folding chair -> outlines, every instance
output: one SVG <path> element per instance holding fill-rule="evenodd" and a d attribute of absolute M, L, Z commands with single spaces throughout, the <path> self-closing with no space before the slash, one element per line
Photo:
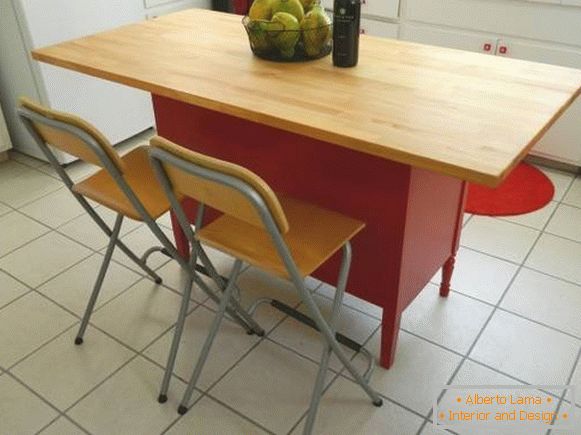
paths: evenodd
<path fill-rule="evenodd" d="M 159 284 L 163 281 L 146 263 L 148 256 L 155 251 L 161 251 L 175 259 L 185 268 L 189 265 L 179 255 L 174 246 L 160 229 L 155 220 L 170 209 L 166 196 L 156 180 L 147 155 L 147 146 L 138 147 L 121 158 L 105 137 L 94 127 L 80 118 L 73 115 L 51 110 L 22 97 L 18 111 L 21 120 L 64 183 L 83 208 L 110 239 L 109 243 L 75 341 L 77 345 L 81 344 L 115 248 L 119 248 L 137 265 Z M 140 259 L 118 238 L 124 217 L 145 222 L 164 247 L 155 247 L 147 250 Z M 84 180 L 75 184 L 58 162 L 49 145 L 73 155 L 84 161 L 102 168 L 98 172 Z M 229 308 L 230 315 L 250 333 L 264 333 L 247 313 L 234 304 L 234 308 Z M 88 202 L 86 197 L 117 213 L 117 217 L 112 230 L 103 220 Z M 197 275 L 190 273 L 188 299 L 191 292 L 191 287 L 194 282 L 214 300 L 219 301 L 219 296 Z M 223 282 L 205 254 L 201 259 L 205 268 L 219 286 L 223 286 Z"/>
<path fill-rule="evenodd" d="M 232 299 L 236 281 L 243 261 L 290 280 L 294 285 L 322 335 L 324 347 L 313 391 L 304 434 L 311 434 L 322 393 L 330 357 L 333 351 L 376 406 L 382 406 L 382 400 L 344 354 L 335 337 L 335 324 L 339 314 L 348 277 L 351 259 L 350 240 L 365 226 L 362 222 L 295 199 L 277 196 L 263 180 L 245 168 L 188 150 L 159 137 L 154 137 L 150 143 L 150 156 L 152 165 L 182 229 L 193 247 L 203 243 L 232 256 L 236 259 L 208 336 L 201 350 L 190 380 L 178 410 L 180 414 L 186 413 L 194 390 L 227 307 Z M 304 285 L 304 278 L 308 276 L 342 248 L 343 260 L 339 272 L 337 289 L 329 321 L 325 320 L 311 294 Z M 200 203 L 194 232 L 178 199 L 183 196 L 191 197 Z M 222 212 L 222 216 L 205 226 L 201 226 L 205 205 Z M 176 328 L 173 346 L 179 346 L 181 328 Z M 174 369 L 169 364 L 166 368 L 166 376 Z M 178 325 L 184 322 L 186 318 L 179 318 Z"/>

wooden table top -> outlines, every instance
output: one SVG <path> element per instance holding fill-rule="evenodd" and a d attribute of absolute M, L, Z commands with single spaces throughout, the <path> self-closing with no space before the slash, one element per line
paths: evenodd
<path fill-rule="evenodd" d="M 330 57 L 306 63 L 287 64 L 264 61 L 253 56 L 239 16 L 204 10 L 192 9 L 34 51 L 32 56 L 37 60 L 127 85 L 188 103 L 297 133 L 377 156 L 467 180 L 493 186 L 500 182 L 581 92 L 581 71 L 572 69 L 387 39 L 361 36 L 359 66 L 347 69 L 334 68 Z"/>

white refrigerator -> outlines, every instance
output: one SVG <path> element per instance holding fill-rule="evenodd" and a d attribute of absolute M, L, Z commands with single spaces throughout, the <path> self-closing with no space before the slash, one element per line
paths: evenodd
<path fill-rule="evenodd" d="M 15 112 L 18 96 L 25 95 L 37 100 L 55 109 L 74 113 L 92 123 L 106 135 L 112 143 L 117 143 L 153 126 L 154 120 L 151 99 L 148 93 L 35 61 L 29 56 L 32 49 L 95 33 L 142 20 L 145 16 L 143 0 L 1 0 L 0 13 L 0 97 L 14 146 L 19 151 L 38 158 L 45 159 L 20 124 Z M 61 152 L 58 156 L 61 163 L 68 163 L 75 158 Z"/>

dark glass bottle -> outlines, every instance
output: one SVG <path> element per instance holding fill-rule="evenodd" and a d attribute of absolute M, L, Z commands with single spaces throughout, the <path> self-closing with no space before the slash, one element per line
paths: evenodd
<path fill-rule="evenodd" d="M 361 0 L 334 0 L 333 39 L 333 65 L 340 67 L 352 67 L 357 65 L 358 59 L 359 44 L 360 24 L 361 4 Z"/>

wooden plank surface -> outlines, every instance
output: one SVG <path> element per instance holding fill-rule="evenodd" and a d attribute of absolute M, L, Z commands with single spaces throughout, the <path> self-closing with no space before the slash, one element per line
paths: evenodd
<path fill-rule="evenodd" d="M 203 10 L 193 9 L 33 51 L 35 59 L 252 121 L 294 132 L 373 155 L 467 180 L 493 186 L 498 184 L 581 92 L 581 71 L 560 67 L 367 36 L 361 38 L 359 65 L 353 69 L 333 68 L 330 57 L 308 63 L 284 64 L 260 60 L 252 55 L 239 16 Z"/>

